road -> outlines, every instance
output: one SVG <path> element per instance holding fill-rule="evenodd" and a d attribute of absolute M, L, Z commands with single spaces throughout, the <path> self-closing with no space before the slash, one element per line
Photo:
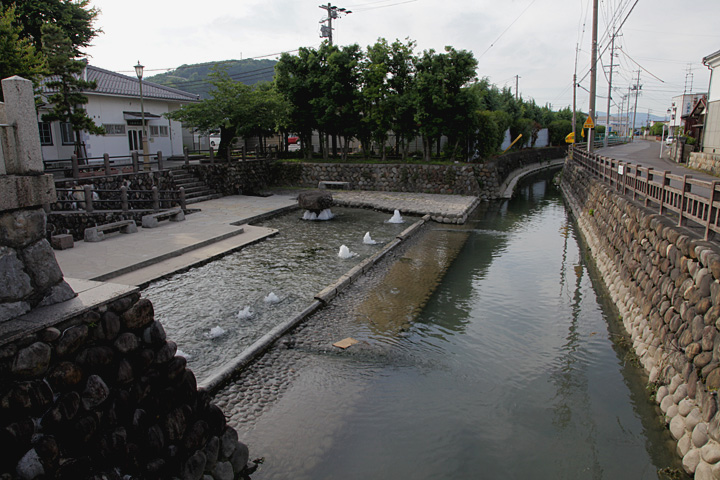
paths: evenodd
<path fill-rule="evenodd" d="M 661 172 L 667 171 L 680 176 L 687 174 L 692 176 L 693 178 L 708 181 L 713 181 L 718 180 L 718 177 L 705 173 L 690 169 L 683 165 L 675 163 L 668 158 L 668 153 L 669 147 L 663 146 L 664 157 L 659 159 L 660 149 L 660 143 L 656 141 L 642 140 L 636 139 L 634 142 L 627 144 L 598 149 L 596 153 L 620 160 L 627 161 L 645 167 L 650 167 Z"/>

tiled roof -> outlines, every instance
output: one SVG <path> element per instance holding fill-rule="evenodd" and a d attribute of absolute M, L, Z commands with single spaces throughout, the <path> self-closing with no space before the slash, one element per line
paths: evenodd
<path fill-rule="evenodd" d="M 86 65 L 86 71 L 87 81 L 96 81 L 97 87 L 95 90 L 84 92 L 88 94 L 112 95 L 134 97 L 140 98 L 139 82 L 138 78 L 124 75 L 97 67 Z M 188 102 L 199 101 L 199 95 L 151 82 L 143 81 L 143 97 L 150 99 L 164 99 L 169 101 L 184 102 Z M 43 84 L 43 89 L 46 93 L 50 91 Z"/>
<path fill-rule="evenodd" d="M 139 80 L 135 77 L 128 76 L 117 73 L 89 65 L 86 67 L 87 75 L 87 80 L 97 82 L 97 87 L 92 93 L 140 97 L 139 84 Z M 148 98 L 164 99 L 184 102 L 189 101 L 198 101 L 200 96 L 190 93 L 177 89 L 150 82 L 143 81 L 143 97 Z"/>

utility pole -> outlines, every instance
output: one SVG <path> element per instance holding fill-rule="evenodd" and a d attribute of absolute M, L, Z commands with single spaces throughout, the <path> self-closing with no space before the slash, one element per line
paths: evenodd
<path fill-rule="evenodd" d="M 340 14 L 349 14 L 353 12 L 340 7 L 334 6 L 330 3 L 326 5 L 320 5 L 319 8 L 326 10 L 327 14 L 327 18 L 320 21 L 320 23 L 326 23 L 327 21 L 327 26 L 323 25 L 321 27 L 321 38 L 328 38 L 329 44 L 333 46 L 332 25 L 332 20 L 340 18 Z"/>
<path fill-rule="evenodd" d="M 632 131 L 632 137 L 634 138 L 635 125 L 636 117 L 637 103 L 638 99 L 639 91 L 642 87 L 639 83 L 640 77 L 640 70 L 638 70 L 638 75 L 636 85 L 634 86 L 635 94 L 635 100 L 633 116 Z"/>
<path fill-rule="evenodd" d="M 515 99 L 518 100 L 519 96 L 519 91 L 518 87 L 520 75 L 515 75 L 516 82 L 515 83 L 515 88 L 516 90 L 515 95 Z"/>
<path fill-rule="evenodd" d="M 610 58 L 611 58 L 609 75 L 608 88 L 608 95 L 606 115 L 606 126 L 604 138 L 604 147 L 608 147 L 608 135 L 610 131 L 610 120 L 611 116 L 610 114 L 612 94 L 612 82 L 614 63 L 614 46 L 616 33 L 613 33 L 611 43 Z"/>
<path fill-rule="evenodd" d="M 577 80 L 577 63 L 579 47 L 579 44 L 576 44 L 576 48 L 575 65 L 573 77 L 573 95 L 572 118 L 572 124 L 573 146 L 577 142 L 576 129 L 576 109 L 577 111 L 576 102 Z"/>
<path fill-rule="evenodd" d="M 593 0 L 593 17 L 592 40 L 591 67 L 589 117 L 594 124 L 596 113 L 596 97 L 597 63 L 598 22 L 598 0 Z M 594 129 L 590 128 L 588 131 L 588 152 L 592 152 L 594 149 Z"/>

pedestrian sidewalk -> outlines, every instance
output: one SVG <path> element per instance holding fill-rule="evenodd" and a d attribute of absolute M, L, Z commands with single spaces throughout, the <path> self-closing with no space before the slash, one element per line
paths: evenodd
<path fill-rule="evenodd" d="M 55 251 L 58 263 L 71 286 L 75 280 L 109 281 L 120 284 L 142 286 L 177 271 L 201 264 L 277 233 L 275 229 L 246 225 L 248 221 L 262 215 L 293 208 L 296 204 L 295 195 L 281 193 L 267 197 L 230 196 L 198 203 L 192 206 L 202 211 L 186 215 L 186 220 L 179 222 L 164 221 L 156 228 L 138 228 L 138 233 L 126 234 L 117 233 L 109 235 L 101 242 L 76 242 L 73 249 Z"/>

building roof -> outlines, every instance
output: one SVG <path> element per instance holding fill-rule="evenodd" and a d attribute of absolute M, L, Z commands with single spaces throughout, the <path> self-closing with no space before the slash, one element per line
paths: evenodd
<path fill-rule="evenodd" d="M 720 50 L 717 51 L 703 58 L 702 61 L 703 64 L 706 64 L 719 58 L 720 56 Z"/>
<path fill-rule="evenodd" d="M 87 65 L 84 74 L 88 81 L 96 81 L 97 87 L 95 90 L 83 92 L 89 95 L 105 95 L 135 97 L 140 98 L 140 90 L 138 78 L 124 75 L 97 67 Z M 194 102 L 199 101 L 199 95 L 187 92 L 174 88 L 147 81 L 143 81 L 143 97 L 147 99 L 158 99 L 176 102 Z M 43 92 L 50 93 L 49 89 L 43 85 Z"/>
<path fill-rule="evenodd" d="M 88 94 L 103 94 L 136 97 L 140 97 L 139 82 L 138 77 L 132 77 L 89 65 L 86 68 L 87 80 L 97 82 L 97 88 Z M 199 101 L 199 95 L 151 82 L 143 81 L 143 97 L 153 99 L 162 99 L 181 102 L 195 101 Z"/>

